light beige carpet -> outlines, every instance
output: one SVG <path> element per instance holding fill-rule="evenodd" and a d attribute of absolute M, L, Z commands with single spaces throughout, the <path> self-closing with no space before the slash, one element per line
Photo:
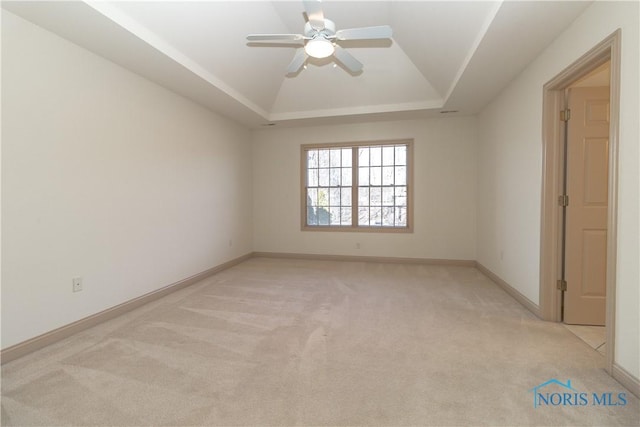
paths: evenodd
<path fill-rule="evenodd" d="M 255 258 L 195 285 L 2 367 L 2 425 L 212 425 L 640 425 L 638 400 L 604 372 L 604 357 L 559 325 L 538 320 L 474 268 L 367 263 L 282 260 Z M 552 378 L 570 383 L 579 393 L 626 393 L 626 406 L 534 406 L 532 388 Z M 549 391 L 563 392 L 553 384 Z"/>

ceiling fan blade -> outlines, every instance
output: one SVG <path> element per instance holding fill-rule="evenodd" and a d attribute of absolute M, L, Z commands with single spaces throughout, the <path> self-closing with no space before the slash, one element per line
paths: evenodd
<path fill-rule="evenodd" d="M 310 24 L 313 29 L 320 31 L 325 28 L 324 15 L 322 9 L 320 0 L 303 0 L 304 5 L 307 16 Z"/>
<path fill-rule="evenodd" d="M 289 65 L 287 69 L 287 74 L 296 74 L 301 68 L 304 64 L 308 57 L 304 49 L 305 48 L 301 48 L 296 51 L 295 56 Z"/>
<path fill-rule="evenodd" d="M 335 59 L 339 61 L 343 65 L 350 71 L 353 73 L 357 73 L 363 70 L 363 64 L 361 63 L 347 51 L 340 46 L 336 45 L 334 55 Z"/>
<path fill-rule="evenodd" d="M 251 34 L 246 37 L 248 41 L 304 41 L 304 36 L 300 34 Z"/>
<path fill-rule="evenodd" d="M 383 26 L 366 27 L 338 30 L 335 35 L 337 40 L 353 40 L 376 39 L 387 39 L 392 37 L 392 30 L 390 26 L 385 25 Z"/>

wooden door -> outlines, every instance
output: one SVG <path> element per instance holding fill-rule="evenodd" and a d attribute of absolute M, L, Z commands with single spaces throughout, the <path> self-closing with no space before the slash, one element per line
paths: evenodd
<path fill-rule="evenodd" d="M 567 171 L 567 194 L 569 198 L 566 213 L 565 279 L 567 284 L 564 300 L 564 322 L 570 324 L 605 325 L 608 188 L 609 118 L 609 87 L 581 88 L 569 89 L 569 100 L 570 118 L 568 122 Z"/>

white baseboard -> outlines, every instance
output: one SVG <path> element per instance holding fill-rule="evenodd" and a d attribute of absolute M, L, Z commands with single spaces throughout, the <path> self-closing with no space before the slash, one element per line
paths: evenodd
<path fill-rule="evenodd" d="M 335 261 L 366 262 L 391 263 L 412 264 L 437 265 L 448 265 L 455 266 L 476 267 L 476 262 L 472 260 L 438 259 L 421 258 L 386 257 L 372 256 L 337 255 L 315 254 L 284 253 L 274 252 L 254 252 L 252 256 L 256 257 L 286 259 L 295 259 L 312 260 Z"/>
<path fill-rule="evenodd" d="M 476 268 L 480 271 L 504 290 L 522 305 L 530 311 L 539 318 L 541 318 L 540 310 L 539 306 L 534 303 L 516 289 L 483 265 L 476 261 L 475 264 Z"/>
<path fill-rule="evenodd" d="M 614 362 L 612 372 L 612 377 L 615 379 L 637 397 L 640 398 L 640 379 L 635 377 L 623 368 L 618 365 Z"/>
<path fill-rule="evenodd" d="M 6 348 L 0 351 L 0 363 L 4 364 L 75 334 L 103 322 L 121 315 L 143 305 L 158 299 L 164 296 L 193 284 L 221 271 L 238 264 L 252 257 L 250 253 L 219 265 L 187 278 L 105 310 L 43 334 Z"/>

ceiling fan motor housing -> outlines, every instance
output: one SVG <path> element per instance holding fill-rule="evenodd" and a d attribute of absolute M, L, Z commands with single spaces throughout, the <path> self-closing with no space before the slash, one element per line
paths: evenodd
<path fill-rule="evenodd" d="M 305 36 L 309 37 L 313 37 L 317 34 L 322 34 L 329 37 L 334 36 L 336 32 L 336 27 L 334 22 L 330 20 L 325 18 L 324 21 L 324 28 L 319 31 L 313 28 L 309 22 L 305 22 L 304 32 Z"/>

